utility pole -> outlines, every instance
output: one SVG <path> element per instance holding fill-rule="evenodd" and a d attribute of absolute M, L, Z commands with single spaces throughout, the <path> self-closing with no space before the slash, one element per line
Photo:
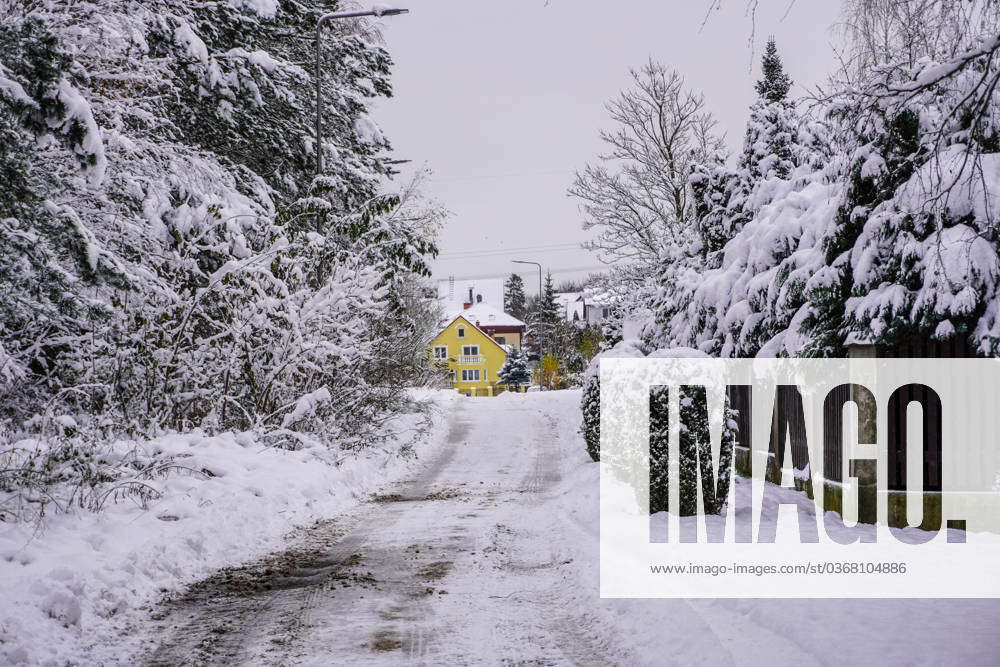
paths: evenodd
<path fill-rule="evenodd" d="M 316 82 L 316 116 L 315 120 L 316 148 L 316 176 L 321 175 L 323 170 L 322 139 L 322 87 L 321 82 L 322 76 L 321 57 L 322 29 L 325 23 L 334 20 L 373 16 L 377 17 L 392 16 L 409 13 L 408 9 L 373 8 L 369 10 L 359 11 L 330 13 L 322 16 L 317 21 L 315 42 L 316 68 L 315 74 Z"/>

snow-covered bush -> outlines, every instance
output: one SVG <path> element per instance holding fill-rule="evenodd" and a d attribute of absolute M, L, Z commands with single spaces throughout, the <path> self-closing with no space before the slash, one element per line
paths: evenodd
<path fill-rule="evenodd" d="M 599 358 L 595 357 L 587 371 L 583 387 L 581 406 L 583 416 L 581 430 L 588 455 L 596 462 L 600 460 L 600 395 Z"/>
<path fill-rule="evenodd" d="M 588 453 L 595 462 L 600 460 L 600 365 L 601 359 L 612 358 L 640 358 L 645 356 L 645 348 L 640 341 L 631 339 L 619 342 L 610 349 L 594 357 L 590 362 L 584 374 L 583 387 L 581 406 L 583 417 L 581 431 Z"/>
<path fill-rule="evenodd" d="M 678 390 L 680 428 L 678 448 L 679 462 L 679 515 L 686 516 L 697 515 L 698 483 L 700 478 L 705 514 L 717 514 L 721 512 L 728 498 L 732 475 L 733 450 L 735 445 L 735 414 L 727 403 L 724 407 L 724 417 L 722 425 L 717 477 L 711 472 L 714 468 L 710 439 L 711 428 L 705 386 L 682 386 Z M 650 419 L 649 452 L 649 513 L 669 510 L 669 417 L 670 387 L 651 388 L 649 397 Z M 648 358 L 705 358 L 704 353 L 688 348 L 675 348 L 653 351 Z"/>
<path fill-rule="evenodd" d="M 39 521 L 48 515 L 77 511 L 99 511 L 108 504 L 128 499 L 143 507 L 150 501 L 161 497 L 156 482 L 172 472 L 205 478 L 213 474 L 209 471 L 193 468 L 181 461 L 120 442 L 112 444 L 108 438 L 109 429 L 92 422 L 80 422 L 66 414 L 53 418 L 37 418 L 29 421 L 24 432 L 7 432 L 0 434 L 5 444 L 0 451 L 0 521 Z"/>

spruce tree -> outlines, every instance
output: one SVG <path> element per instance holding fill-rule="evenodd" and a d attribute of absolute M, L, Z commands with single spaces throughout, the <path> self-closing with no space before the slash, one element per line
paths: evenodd
<path fill-rule="evenodd" d="M 775 39 L 770 36 L 762 60 L 762 78 L 756 83 L 755 88 L 760 99 L 768 103 L 782 102 L 786 99 L 792 84 L 791 79 L 784 70 L 782 61 L 778 54 Z"/>
<path fill-rule="evenodd" d="M 504 302 L 504 312 L 505 312 L 520 320 L 525 321 L 527 317 L 526 295 L 524 289 L 524 282 L 521 276 L 516 273 L 512 273 L 505 283 Z"/>
<path fill-rule="evenodd" d="M 726 155 L 720 152 L 715 154 L 708 164 L 693 166 L 689 179 L 697 224 L 699 239 L 698 251 L 709 268 L 714 268 L 721 263 L 722 248 L 750 218 L 742 205 L 744 200 L 736 195 L 741 187 L 740 172 L 727 166 Z"/>
<path fill-rule="evenodd" d="M 697 502 L 699 485 L 702 491 L 704 511 L 708 514 L 720 514 L 728 498 L 731 479 L 733 449 L 735 441 L 735 414 L 726 401 L 724 408 L 724 418 L 721 435 L 718 478 L 710 472 L 713 466 L 710 437 L 711 426 L 709 421 L 705 386 L 681 386 L 678 393 L 680 423 L 678 449 L 680 469 L 679 480 L 679 516 L 697 515 Z M 669 417 L 670 389 L 663 386 L 650 387 L 649 398 L 650 417 L 649 458 L 649 512 L 668 511 L 669 499 Z"/>
<path fill-rule="evenodd" d="M 795 139 L 798 122 L 793 105 L 786 99 L 792 83 L 785 71 L 774 40 L 772 37 L 768 42 L 762 62 L 762 77 L 755 85 L 758 97 L 751 109 L 740 166 L 746 173 L 744 194 L 748 195 L 754 183 L 772 177 L 787 178 L 795 165 L 792 145 Z"/>
<path fill-rule="evenodd" d="M 498 373 L 501 383 L 512 389 L 515 389 L 520 386 L 530 384 L 532 375 L 527 363 L 527 359 L 519 348 L 513 346 L 507 354 L 506 360 Z"/>
<path fill-rule="evenodd" d="M 540 356 L 545 354 L 555 349 L 557 342 L 558 327 L 560 320 L 560 312 L 559 305 L 556 300 L 551 273 L 548 273 L 545 280 L 542 294 L 536 302 L 534 310 L 530 317 L 531 332 L 535 339 Z"/>

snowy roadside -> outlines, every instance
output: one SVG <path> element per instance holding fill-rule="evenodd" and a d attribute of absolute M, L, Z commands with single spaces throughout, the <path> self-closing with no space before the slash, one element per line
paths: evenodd
<path fill-rule="evenodd" d="M 320 460 L 317 450 L 284 451 L 263 446 L 247 434 L 223 434 L 210 437 L 196 433 L 169 435 L 139 444 L 143 448 L 179 458 L 187 469 L 207 471 L 210 475 L 177 473 L 153 483 L 161 495 L 144 510 L 127 498 L 98 513 L 53 514 L 39 526 L 24 524 L 5 525 L 0 533 L 0 661 L 16 664 L 62 664 L 97 663 L 131 653 L 121 642 L 124 635 L 135 639 L 146 608 L 163 594 L 176 591 L 218 569 L 242 563 L 280 547 L 290 531 L 344 511 L 412 470 L 413 459 L 399 456 L 394 447 L 411 439 L 419 416 L 406 414 L 394 424 L 400 439 L 395 443 L 343 458 L 337 467 Z M 432 427 L 414 449 L 418 457 L 435 449 L 447 432 L 445 404 L 460 398 L 454 392 L 442 391 L 421 395 L 435 404 Z"/>
<path fill-rule="evenodd" d="M 561 454 L 564 458 L 562 478 L 551 497 L 536 511 L 533 539 L 519 546 L 522 554 L 545 553 L 558 548 L 560 558 L 573 558 L 567 567 L 574 570 L 563 593 L 582 614 L 582 629 L 597 645 L 618 649 L 612 656 L 623 664 L 791 664 L 870 663 L 876 655 L 882 665 L 934 664 L 995 665 L 1000 641 L 994 629 L 1000 614 L 1000 600 L 983 599 L 599 599 L 599 565 L 600 465 L 592 462 L 577 431 L 580 421 L 579 410 L 573 413 L 572 399 L 562 398 L 553 414 L 558 419 Z M 777 490 L 782 500 L 813 507 L 803 494 L 792 490 Z M 747 505 L 750 485 L 738 478 L 736 491 Z"/>

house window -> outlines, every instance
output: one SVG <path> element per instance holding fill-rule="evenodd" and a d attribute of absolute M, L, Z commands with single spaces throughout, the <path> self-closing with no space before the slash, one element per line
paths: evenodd
<path fill-rule="evenodd" d="M 458 337 L 460 338 L 464 338 L 465 336 L 465 328 L 463 327 L 459 327 L 457 331 L 458 333 Z"/>
<path fill-rule="evenodd" d="M 480 369 L 462 369 L 462 382 L 478 382 L 480 379 Z"/>
<path fill-rule="evenodd" d="M 601 309 L 601 317 L 604 318 L 608 318 L 610 315 L 610 309 L 605 307 Z"/>
<path fill-rule="evenodd" d="M 435 346 L 433 349 L 433 358 L 436 360 L 442 360 L 447 359 L 448 355 L 447 346 Z"/>
<path fill-rule="evenodd" d="M 497 336 L 496 338 L 495 336 L 495 340 L 498 344 L 502 345 L 506 344 L 506 340 L 504 336 Z"/>
<path fill-rule="evenodd" d="M 479 356 L 479 345 L 466 345 L 462 347 L 462 355 L 467 357 L 474 356 Z"/>

